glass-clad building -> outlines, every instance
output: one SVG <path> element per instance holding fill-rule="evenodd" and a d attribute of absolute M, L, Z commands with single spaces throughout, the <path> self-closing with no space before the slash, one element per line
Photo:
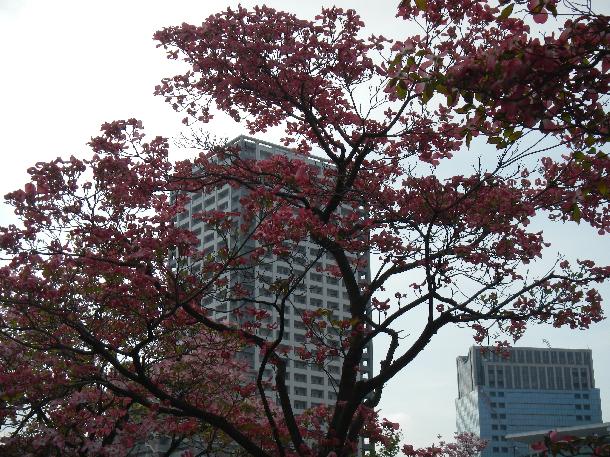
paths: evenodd
<path fill-rule="evenodd" d="M 498 355 L 490 348 L 472 346 L 466 356 L 457 357 L 458 397 L 456 401 L 456 424 L 458 432 L 471 432 L 488 441 L 488 446 L 482 453 L 482 457 L 517 457 L 529 454 L 527 445 L 507 440 L 505 435 L 523 432 L 598 423 L 602 422 L 600 392 L 595 386 L 592 356 L 591 350 L 540 348 L 512 348 L 508 350 L 508 356 Z"/>

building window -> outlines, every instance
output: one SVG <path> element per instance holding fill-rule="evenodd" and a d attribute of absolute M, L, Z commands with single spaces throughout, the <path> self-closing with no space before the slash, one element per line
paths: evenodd
<path fill-rule="evenodd" d="M 324 394 L 322 390 L 314 389 L 312 389 L 311 392 L 311 396 L 314 398 L 324 398 Z"/>
<path fill-rule="evenodd" d="M 295 320 L 294 324 L 294 328 L 299 329 L 306 329 L 306 325 L 301 321 L 299 320 Z"/>
<path fill-rule="evenodd" d="M 307 375 L 303 374 L 296 373 L 295 376 L 295 381 L 300 382 L 307 382 Z"/>
<path fill-rule="evenodd" d="M 278 274 L 289 275 L 290 273 L 290 269 L 286 267 L 282 266 L 277 266 L 277 270 Z"/>
<path fill-rule="evenodd" d="M 310 305 L 314 307 L 321 307 L 323 306 L 323 302 L 322 299 L 316 298 L 310 298 Z"/>
<path fill-rule="evenodd" d="M 294 403 L 295 410 L 296 409 L 306 409 L 307 407 L 307 403 L 306 401 L 296 400 Z"/>
<path fill-rule="evenodd" d="M 323 385 L 323 378 L 318 376 L 311 376 L 311 384 L 319 385 Z"/>
<path fill-rule="evenodd" d="M 323 249 L 321 248 L 310 248 L 310 253 L 312 256 L 316 256 L 323 255 Z"/>
<path fill-rule="evenodd" d="M 303 387 L 295 387 L 294 390 L 295 395 L 303 396 L 307 396 L 307 388 Z"/>
<path fill-rule="evenodd" d="M 228 189 L 225 189 L 223 190 L 217 194 L 217 198 L 218 200 L 222 200 L 224 198 L 228 196 Z"/>
<path fill-rule="evenodd" d="M 312 294 L 313 293 L 317 294 L 322 295 L 323 291 L 323 288 L 320 286 L 310 286 L 310 290 Z"/>

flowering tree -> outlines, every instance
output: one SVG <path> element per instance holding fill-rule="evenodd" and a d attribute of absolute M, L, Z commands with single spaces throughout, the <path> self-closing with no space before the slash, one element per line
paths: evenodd
<path fill-rule="evenodd" d="M 487 447 L 487 442 L 474 434 L 468 433 L 455 433 L 455 442 L 447 442 L 443 440 L 436 444 L 423 448 L 415 448 L 411 445 L 407 444 L 403 444 L 401 450 L 401 443 L 403 436 L 398 423 L 394 423 L 384 419 L 381 425 L 385 432 L 382 440 L 365 453 L 365 457 L 396 457 L 400 452 L 409 457 L 477 457 Z M 437 438 L 441 439 L 440 434 Z"/>
<path fill-rule="evenodd" d="M 487 442 L 472 434 L 466 433 L 455 434 L 455 442 L 450 442 L 440 441 L 438 445 L 433 445 L 425 448 L 415 449 L 409 445 L 403 445 L 403 453 L 410 457 L 472 457 L 480 455 L 487 445 Z"/>
<path fill-rule="evenodd" d="M 532 451 L 538 452 L 541 457 L 545 457 L 549 455 L 556 456 L 587 456 L 606 457 L 610 455 L 610 436 L 606 435 L 592 435 L 584 437 L 579 437 L 567 435 L 552 431 L 545 437 L 543 441 L 530 444 Z"/>
<path fill-rule="evenodd" d="M 30 169 L 31 183 L 7 196 L 21 223 L 0 229 L 5 264 L 0 270 L 0 419 L 11 427 L 3 446 L 31 455 L 123 455 L 151 434 L 162 434 L 177 442 L 200 443 L 202 452 L 243 452 L 257 456 L 349 456 L 361 437 L 388 444 L 392 436 L 375 411 L 387 382 L 421 353 L 435 334 L 446 325 L 470 326 L 481 343 L 494 331 L 518 340 L 530 321 L 582 329 L 602 319 L 601 296 L 592 286 L 610 276 L 610 267 L 560 258 L 547 272 L 532 277 L 523 267 L 540 259 L 546 245 L 542 234 L 527 229 L 532 216 L 590 224 L 603 236 L 610 228 L 608 197 L 610 160 L 604 150 L 610 134 L 607 109 L 610 32 L 608 18 L 569 3 L 570 18 L 561 25 L 553 17 L 562 6 L 554 0 L 504 1 L 498 6 L 484 0 L 404 0 L 397 14 L 421 28 L 419 34 L 394 43 L 382 37 L 361 38 L 362 23 L 356 12 L 325 8 L 312 22 L 265 7 L 231 9 L 208 18 L 201 26 L 184 25 L 160 30 L 155 37 L 171 59 L 183 59 L 189 66 L 187 73 L 164 79 L 157 89 L 189 123 L 210 121 L 213 106 L 242 122 L 254 133 L 282 124 L 295 155 L 252 161 L 232 147 L 207 146 L 194 162 L 169 163 L 166 139 L 146 140 L 137 120 L 106 123 L 101 136 L 92 140 L 93 157 L 40 163 Z M 310 239 L 335 262 L 324 271 L 342 280 L 351 305 L 349 319 L 336 319 L 326 308 L 301 314 L 308 338 L 297 348 L 282 345 L 285 315 L 308 270 L 320 268 L 299 256 L 299 244 Z M 286 384 L 286 364 L 292 357 L 324 368 L 330 359 L 342 360 L 336 403 L 295 416 Z M 218 211 L 194 213 L 225 240 L 216 252 L 203 252 L 196 234 L 173 223 L 192 194 L 228 185 L 245 189 L 240 215 Z M 248 281 L 256 266 L 277 257 L 302 266 L 286 278 L 268 284 L 269 299 L 254 293 Z M 484 154 L 471 173 L 440 179 L 437 172 L 456 154 L 467 156 L 472 141 Z M 377 338 L 389 338 L 390 345 L 373 378 L 358 377 L 365 348 Z M 401 339 L 401 322 L 422 317 L 417 335 Z M 380 260 L 369 282 L 362 273 L 369 251 Z M 247 371 L 243 355 L 255 350 L 262 354 L 261 365 Z M 307 161 L 314 148 L 329 160 L 323 170 Z M 209 303 L 230 303 L 229 315 L 217 319 Z M 536 39 L 527 22 L 556 27 Z M 403 286 L 389 299 L 383 288 L 396 277 Z"/>

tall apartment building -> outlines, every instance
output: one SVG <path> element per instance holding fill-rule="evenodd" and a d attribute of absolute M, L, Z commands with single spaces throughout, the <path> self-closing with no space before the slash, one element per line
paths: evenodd
<path fill-rule="evenodd" d="M 303 282 L 290 298 L 285 317 L 285 326 L 283 344 L 291 348 L 305 343 L 307 329 L 302 318 L 303 311 L 325 308 L 331 311 L 334 319 L 349 318 L 349 300 L 341 280 L 319 270 L 334 264 L 332 256 L 319 251 L 319 246 L 306 240 L 292 247 L 295 251 L 296 258 L 284 259 L 271 254 L 264 262 L 248 271 L 248 277 L 230 278 L 246 285 L 255 297 L 266 298 L 273 297 L 269 285 L 278 279 L 305 273 Z M 287 383 L 296 414 L 307 408 L 321 404 L 332 404 L 336 399 L 336 393 L 341 367 L 341 360 L 330 361 L 323 367 L 302 360 L 292 352 L 288 352 L 289 361 L 287 369 Z M 191 216 L 201 211 L 217 210 L 241 213 L 240 199 L 249 191 L 243 188 L 233 188 L 226 185 L 208 193 L 192 193 L 189 205 L 177 218 L 178 225 L 196 233 L 203 249 L 216 251 L 228 243 L 220 234 L 206 228 L 203 222 Z M 241 135 L 229 143 L 238 146 L 241 159 L 263 160 L 275 155 L 283 155 L 289 158 L 295 157 L 294 152 L 287 148 Z M 230 310 L 239 304 L 221 301 L 217 302 L 210 296 L 202 302 L 210 309 L 214 309 L 213 317 L 220 318 L 226 316 L 231 319 Z M 359 376 L 363 378 L 372 377 L 372 346 L 366 349 Z M 253 348 L 242 355 L 249 360 L 252 367 L 260 367 L 261 354 Z M 321 170 L 333 166 L 330 162 L 308 157 L 305 161 Z M 370 281 L 370 271 L 366 255 L 366 268 L 359 272 L 360 280 Z M 278 330 L 263 328 L 258 331 L 261 336 L 272 339 Z M 257 246 L 255 240 L 246 241 L 245 249 L 251 249 Z M 272 315 L 266 324 L 276 324 L 278 315 Z M 331 343 L 338 345 L 340 340 L 337 336 Z M 341 211 L 353 211 L 353 208 L 342 207 Z M 304 272 L 310 264 L 314 267 Z M 292 174 L 294 169 L 285 171 Z"/>
<path fill-rule="evenodd" d="M 491 349 L 472 346 L 467 356 L 457 357 L 458 398 L 456 402 L 456 418 L 457 432 L 472 432 L 489 442 L 481 457 L 515 457 L 529 455 L 528 445 L 506 440 L 506 435 L 537 430 L 551 430 L 558 427 L 565 427 L 598 423 L 602 422 L 600 392 L 595 386 L 591 350 L 540 348 L 510 348 L 508 358 L 495 354 Z"/>

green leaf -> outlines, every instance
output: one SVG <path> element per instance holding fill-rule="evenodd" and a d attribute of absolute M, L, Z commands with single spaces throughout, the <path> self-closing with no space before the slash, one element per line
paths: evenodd
<path fill-rule="evenodd" d="M 581 213 L 580 209 L 577 204 L 574 204 L 572 208 L 572 218 L 576 223 L 580 223 L 581 217 Z"/>
<path fill-rule="evenodd" d="M 507 145 L 506 141 L 504 141 L 501 137 L 497 136 L 492 136 L 494 137 L 489 137 L 487 141 L 490 144 L 495 144 L 497 149 L 502 149 L 506 147 Z"/>
<path fill-rule="evenodd" d="M 604 197 L 608 197 L 610 194 L 610 190 L 605 182 L 602 181 L 597 184 L 597 189 L 600 195 Z"/>
<path fill-rule="evenodd" d="M 474 106 L 473 105 L 468 103 L 459 108 L 455 110 L 458 114 L 464 114 L 474 108 Z"/>
<path fill-rule="evenodd" d="M 467 148 L 469 148 L 472 140 L 473 136 L 471 131 L 468 131 L 467 135 L 466 133 L 466 144 Z"/>
<path fill-rule="evenodd" d="M 510 132 L 507 136 L 507 137 L 510 142 L 514 142 L 518 140 L 523 134 L 523 132 L 521 131 L 517 131 L 513 132 Z"/>
<path fill-rule="evenodd" d="M 424 11 L 426 10 L 427 6 L 427 0 L 415 0 L 415 4 L 419 10 Z"/>
<path fill-rule="evenodd" d="M 437 84 L 436 87 L 436 89 L 438 92 L 443 94 L 446 95 L 448 94 L 448 90 L 446 86 L 442 84 Z"/>
<path fill-rule="evenodd" d="M 403 80 L 401 80 L 396 86 L 396 93 L 399 99 L 404 100 L 407 94 L 407 91 L 406 86 Z"/>
<path fill-rule="evenodd" d="M 422 95 L 422 100 L 425 104 L 426 103 L 431 99 L 434 93 L 434 88 L 433 84 L 429 83 L 425 85 L 425 87 L 424 91 Z"/>
<path fill-rule="evenodd" d="M 401 64 L 403 56 L 402 53 L 398 53 L 395 58 L 391 61 L 391 66 L 396 66 Z"/>
<path fill-rule="evenodd" d="M 573 158 L 578 162 L 580 162 L 584 160 L 585 158 L 585 154 L 581 151 L 575 151 L 573 154 Z"/>
<path fill-rule="evenodd" d="M 590 147 L 591 146 L 594 144 L 595 144 L 596 140 L 593 136 L 590 135 L 585 138 L 585 144 Z"/>
<path fill-rule="evenodd" d="M 508 18 L 512 12 L 513 10 L 514 4 L 510 4 L 510 5 L 504 8 L 501 13 L 499 17 L 500 20 L 504 20 Z"/>

